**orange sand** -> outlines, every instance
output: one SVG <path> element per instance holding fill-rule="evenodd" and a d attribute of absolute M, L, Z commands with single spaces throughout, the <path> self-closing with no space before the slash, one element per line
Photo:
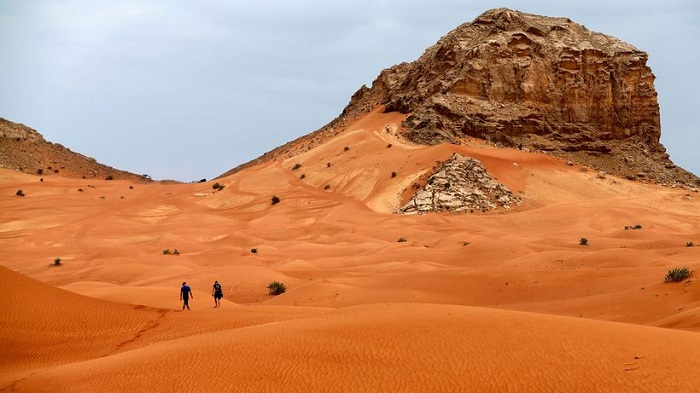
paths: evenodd
<path fill-rule="evenodd" d="M 0 169 L 0 266 L 4 303 L 0 311 L 0 391 L 38 392 L 209 391 L 328 391 L 621 392 L 698 391 L 700 381 L 700 287 L 694 277 L 681 283 L 663 283 L 667 270 L 681 265 L 698 271 L 700 248 L 686 247 L 687 241 L 700 245 L 700 194 L 683 189 L 646 185 L 586 171 L 541 154 L 492 148 L 475 140 L 462 145 L 412 146 L 396 136 L 401 116 L 374 112 L 331 140 L 285 161 L 268 162 L 216 181 L 226 186 L 215 193 L 211 182 L 195 184 L 131 184 L 127 182 L 68 179 L 53 175 L 43 179 Z M 526 201 L 520 207 L 488 214 L 401 216 L 390 213 L 402 203 L 404 189 L 454 151 L 482 160 L 489 172 Z M 186 280 L 195 290 L 190 312 L 180 312 L 179 284 Z M 225 296 L 220 309 L 213 308 L 211 285 L 215 279 L 223 284 Z M 289 291 L 278 297 L 268 297 L 266 285 L 273 280 L 284 282 Z M 163 249 L 177 249 L 181 255 L 163 255 Z M 275 206 L 269 202 L 274 194 L 282 200 Z M 61 266 L 51 266 L 55 257 L 62 258 Z M 624 230 L 639 223 L 643 229 Z M 590 245 L 579 246 L 582 236 Z M 20 188 L 27 196 L 14 196 Z"/>

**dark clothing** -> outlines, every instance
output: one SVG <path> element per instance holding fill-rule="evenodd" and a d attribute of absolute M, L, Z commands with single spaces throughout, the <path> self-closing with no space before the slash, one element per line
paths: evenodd
<path fill-rule="evenodd" d="M 188 301 L 191 296 L 191 289 L 189 286 L 185 285 L 181 287 L 181 296 L 184 303 L 186 306 L 188 303 Z"/>
<path fill-rule="evenodd" d="M 221 287 L 221 285 L 217 283 L 218 284 L 214 284 L 213 289 L 214 289 L 214 293 L 213 295 L 215 299 L 220 299 L 223 297 L 223 293 Z"/>

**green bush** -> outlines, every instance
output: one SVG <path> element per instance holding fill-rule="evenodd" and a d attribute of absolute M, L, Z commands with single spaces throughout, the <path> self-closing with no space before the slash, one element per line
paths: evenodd
<path fill-rule="evenodd" d="M 678 267 L 668 271 L 667 275 L 663 278 L 665 282 L 673 281 L 675 282 L 679 282 L 691 276 L 693 271 L 685 267 L 681 268 Z"/>
<path fill-rule="evenodd" d="M 276 296 L 286 292 L 286 288 L 285 284 L 282 283 L 277 281 L 272 281 L 274 282 L 269 283 L 268 287 L 270 296 L 271 295 Z"/>

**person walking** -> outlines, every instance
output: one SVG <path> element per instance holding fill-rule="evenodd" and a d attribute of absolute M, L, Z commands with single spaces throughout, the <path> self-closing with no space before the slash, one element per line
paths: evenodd
<path fill-rule="evenodd" d="M 180 300 L 183 301 L 183 305 L 182 310 L 186 309 L 185 308 L 185 307 L 189 310 L 190 310 L 188 302 L 190 297 L 191 298 L 193 299 L 193 294 L 191 288 L 185 283 L 187 282 L 183 282 L 182 285 L 180 293 Z"/>
<path fill-rule="evenodd" d="M 212 294 L 214 298 L 215 304 L 215 308 L 221 307 L 220 306 L 220 301 L 223 296 L 223 293 L 221 285 L 216 280 L 213 285 Z"/>

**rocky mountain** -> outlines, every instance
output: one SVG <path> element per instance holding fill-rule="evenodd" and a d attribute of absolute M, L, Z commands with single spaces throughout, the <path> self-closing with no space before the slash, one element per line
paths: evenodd
<path fill-rule="evenodd" d="M 546 152 L 573 162 L 628 179 L 671 185 L 679 183 L 694 187 L 700 181 L 696 176 L 674 165 L 660 141 L 661 131 L 659 109 L 652 70 L 646 65 L 648 54 L 614 37 L 591 31 L 567 18 L 545 17 L 502 8 L 488 11 L 448 33 L 414 62 L 400 64 L 382 71 L 371 87 L 364 86 L 358 90 L 340 116 L 324 128 L 270 152 L 255 162 L 293 155 L 302 147 L 307 149 L 340 132 L 348 121 L 362 116 L 381 104 L 386 112 L 398 111 L 408 116 L 403 125 L 403 137 L 417 144 L 461 143 L 468 137 L 481 138 L 499 146 Z"/>
<path fill-rule="evenodd" d="M 55 175 L 91 179 L 129 179 L 135 181 L 150 181 L 147 175 L 139 175 L 113 168 L 99 163 L 94 159 L 75 152 L 59 144 L 46 141 L 42 135 L 32 128 L 0 118 L 0 167 L 45 177 Z"/>

